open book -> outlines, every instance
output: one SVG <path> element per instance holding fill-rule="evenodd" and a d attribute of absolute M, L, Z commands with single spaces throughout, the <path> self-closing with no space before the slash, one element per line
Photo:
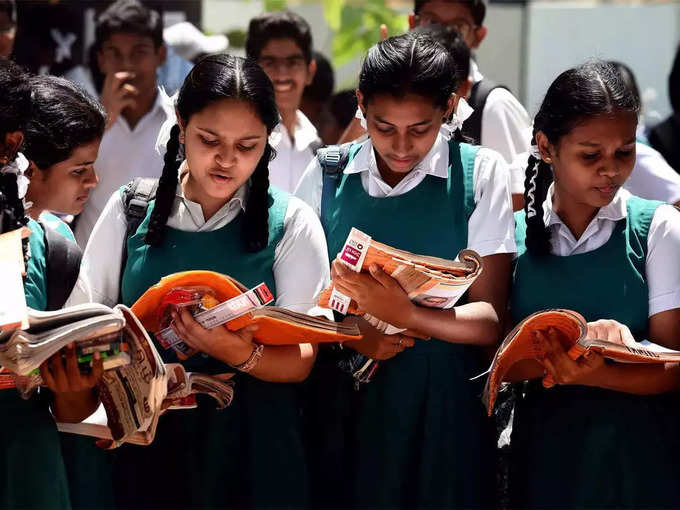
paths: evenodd
<path fill-rule="evenodd" d="M 443 309 L 452 308 L 472 284 L 482 271 L 481 257 L 473 250 L 464 250 L 459 253 L 457 261 L 415 254 L 380 243 L 353 227 L 342 249 L 337 258 L 353 270 L 359 272 L 367 272 L 371 264 L 375 264 L 396 279 L 412 301 L 418 305 Z M 330 308 L 344 314 L 363 315 L 366 320 L 386 334 L 394 334 L 404 331 L 364 313 L 351 299 L 340 292 L 331 285 L 320 295 L 319 306 Z"/>
<path fill-rule="evenodd" d="M 534 337 L 534 332 L 552 327 L 559 331 L 565 342 L 564 347 L 572 359 L 576 359 L 590 350 L 616 362 L 631 363 L 655 363 L 680 362 L 680 352 L 659 347 L 654 344 L 636 346 L 634 347 L 599 339 L 586 338 L 587 332 L 587 322 L 578 312 L 562 309 L 549 309 L 532 314 L 519 323 L 506 337 L 497 351 L 492 362 L 486 384 L 483 399 L 490 416 L 491 414 L 501 385 L 505 376 L 513 365 L 521 360 L 538 359 L 544 356 L 546 351 L 544 343 Z"/>
<path fill-rule="evenodd" d="M 87 424 L 72 424 L 64 425 L 69 431 L 109 439 L 106 447 L 114 447 L 128 441 L 136 441 L 146 445 L 153 439 L 159 416 L 166 408 L 183 405 L 182 400 L 197 392 L 211 394 L 222 408 L 231 401 L 233 394 L 232 381 L 196 374 L 185 374 L 182 365 L 171 365 L 171 372 L 167 369 L 142 325 L 127 307 L 119 305 L 112 309 L 99 304 L 87 304 L 52 312 L 37 312 L 29 310 L 28 319 L 29 327 L 27 331 L 17 330 L 0 337 L 0 365 L 4 366 L 0 381 L 5 389 L 14 386 L 25 396 L 42 382 L 36 370 L 43 362 L 72 342 L 80 349 L 85 345 L 88 351 L 81 353 L 85 358 L 92 348 L 101 347 L 109 353 L 113 345 L 125 344 L 124 352 L 103 359 L 104 373 L 97 389 L 106 415 L 105 423 L 95 428 L 97 433 Z"/>
<path fill-rule="evenodd" d="M 131 308 L 147 330 L 155 332 L 160 343 L 166 347 L 173 347 L 180 355 L 189 356 L 193 353 L 181 340 L 171 326 L 170 309 L 190 302 L 195 319 L 203 326 L 209 329 L 224 325 L 230 330 L 235 331 L 253 323 L 259 326 L 253 337 L 257 343 L 268 345 L 291 345 L 305 343 L 338 342 L 360 339 L 361 335 L 356 325 L 339 324 L 322 317 L 315 317 L 272 306 L 265 306 L 274 299 L 264 283 L 250 290 L 231 277 L 209 271 L 187 271 L 169 275 L 145 292 Z"/>

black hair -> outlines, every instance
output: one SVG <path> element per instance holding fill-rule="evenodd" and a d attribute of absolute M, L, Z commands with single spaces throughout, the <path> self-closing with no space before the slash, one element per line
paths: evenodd
<path fill-rule="evenodd" d="M 673 110 L 676 114 L 680 113 L 680 44 L 676 51 L 671 72 L 668 79 L 669 98 Z"/>
<path fill-rule="evenodd" d="M 460 3 L 465 5 L 469 10 L 477 26 L 482 26 L 485 18 L 486 10 L 486 5 L 484 0 L 447 0 L 451 3 Z M 424 6 L 432 0 L 415 0 L 414 5 L 414 12 L 417 16 Z"/>
<path fill-rule="evenodd" d="M 22 68 L 7 59 L 0 59 L 0 141 L 4 147 L 5 137 L 8 133 L 24 130 L 26 120 L 30 114 L 30 89 L 28 85 L 28 76 Z M 27 224 L 28 220 L 25 214 L 23 203 L 19 196 L 16 174 L 0 172 L 0 234 L 18 229 Z M 17 154 L 1 154 L 11 162 Z M 24 242 L 24 257 L 27 258 L 28 248 L 28 243 Z M 0 169 L 4 165 L 0 164 Z"/>
<path fill-rule="evenodd" d="M 456 69 L 456 78 L 458 85 L 468 79 L 470 71 L 470 59 L 471 53 L 460 32 L 454 27 L 443 26 L 434 24 L 435 25 L 418 26 L 412 31 L 416 34 L 421 33 L 429 36 L 446 48 L 453 58 Z"/>
<path fill-rule="evenodd" d="M 628 87 L 615 67 L 605 61 L 592 61 L 564 72 L 557 77 L 550 86 L 534 119 L 532 145 L 536 145 L 536 134 L 541 131 L 554 146 L 578 124 L 589 118 L 601 115 L 629 112 L 635 116 L 639 113 L 640 101 Z M 526 243 L 527 249 L 532 253 L 538 255 L 550 254 L 550 229 L 544 225 L 543 204 L 547 196 L 548 189 L 553 180 L 552 167 L 542 159 L 530 155 L 526 170 L 525 185 Z"/>
<path fill-rule="evenodd" d="M 446 109 L 450 96 L 458 87 L 455 62 L 447 50 L 430 36 L 419 33 L 408 33 L 403 35 L 392 37 L 382 41 L 370 48 L 363 63 L 359 78 L 359 89 L 364 98 L 365 107 L 375 95 L 388 93 L 398 98 L 413 93 L 431 99 L 436 106 Z"/>
<path fill-rule="evenodd" d="M 312 81 L 304 90 L 303 96 L 312 100 L 326 103 L 332 96 L 335 84 L 334 71 L 330 62 L 321 52 L 313 51 L 313 58 L 316 63 L 316 72 Z"/>
<path fill-rule="evenodd" d="M 8 16 L 9 21 L 15 25 L 17 24 L 17 11 L 16 4 L 15 0 L 0 0 L 0 13 L 4 13 Z"/>
<path fill-rule="evenodd" d="M 307 63 L 311 63 L 313 46 L 310 26 L 306 20 L 297 14 L 289 11 L 277 11 L 273 12 L 266 12 L 250 20 L 245 47 L 247 56 L 257 61 L 263 49 L 272 39 L 292 39 L 300 48 Z"/>
<path fill-rule="evenodd" d="M 188 123 L 191 116 L 203 110 L 214 102 L 224 99 L 237 99 L 251 103 L 270 134 L 279 121 L 273 86 L 266 74 L 255 61 L 224 54 L 206 56 L 198 62 L 186 78 L 179 92 L 176 105 L 177 112 L 184 125 Z M 260 251 L 267 246 L 269 233 L 268 224 L 269 194 L 269 163 L 273 156 L 273 148 L 267 143 L 262 157 L 250 178 L 250 187 L 241 234 L 245 249 L 250 252 Z M 164 168 L 159 182 L 154 209 L 151 215 L 145 242 L 150 245 L 158 245 L 162 241 L 166 225 L 174 200 L 178 179 L 180 144 L 179 140 L 180 128 L 176 123 L 171 131 L 164 160 Z"/>
<path fill-rule="evenodd" d="M 157 11 L 148 9 L 136 0 L 118 0 L 112 4 L 98 17 L 95 32 L 95 42 L 99 49 L 108 38 L 117 33 L 127 33 L 151 37 L 156 49 L 160 48 L 163 44 L 163 25 L 161 17 Z"/>
<path fill-rule="evenodd" d="M 612 65 L 619 74 L 626 85 L 635 96 L 641 104 L 641 97 L 638 84 L 634 73 L 630 67 L 625 64 L 621 62 L 615 61 L 608 61 L 609 64 Z"/>
<path fill-rule="evenodd" d="M 46 75 L 33 77 L 28 81 L 31 88 L 31 115 L 25 129 L 24 153 L 40 170 L 45 170 L 54 165 L 69 158 L 76 148 L 102 138 L 105 130 L 106 114 L 101 104 L 82 89 L 67 79 Z"/>
<path fill-rule="evenodd" d="M 329 104 L 329 110 L 339 127 L 343 129 L 349 125 L 354 117 L 357 107 L 357 99 L 355 90 L 343 90 L 333 95 Z"/>

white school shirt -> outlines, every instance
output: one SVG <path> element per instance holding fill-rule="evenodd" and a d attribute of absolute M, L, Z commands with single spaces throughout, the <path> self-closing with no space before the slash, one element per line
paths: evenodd
<path fill-rule="evenodd" d="M 516 248 L 514 232 L 515 227 L 512 207 L 508 169 L 502 157 L 492 150 L 481 147 L 478 152 L 474 164 L 473 180 L 475 209 L 468 221 L 468 238 L 467 247 L 477 252 L 482 256 L 505 253 L 516 253 Z M 364 141 L 353 159 L 344 170 L 344 174 L 361 174 L 362 187 L 370 196 L 381 198 L 400 196 L 414 189 L 429 175 L 444 179 L 448 179 L 449 149 L 447 140 L 439 134 L 432 148 L 419 164 L 399 183 L 393 188 L 383 180 L 377 167 L 374 150 L 370 138 Z M 308 167 L 300 182 L 295 194 L 310 205 L 316 213 L 320 214 L 323 183 L 322 169 L 316 158 Z M 437 205 L 423 203 L 423 214 L 427 214 L 427 209 Z"/>
<path fill-rule="evenodd" d="M 276 305 L 298 312 L 325 316 L 332 320 L 331 312 L 316 306 L 319 294 L 330 283 L 330 273 L 325 236 L 319 220 L 310 207 L 296 197 L 290 197 L 284 220 L 284 234 L 275 249 L 273 272 L 276 285 Z M 110 198 L 95 226 L 83 256 L 81 272 L 87 275 L 94 301 L 111 307 L 118 302 L 120 288 L 122 256 L 125 242 L 126 224 L 123 201 L 120 192 L 115 192 Z M 201 205 L 189 200 L 183 195 L 182 186 L 178 184 L 174 203 L 167 223 L 168 227 L 184 231 L 197 232 L 213 231 L 225 227 L 244 210 L 247 202 L 248 184 L 241 187 L 230 201 L 208 220 L 204 219 Z M 83 303 L 87 297 L 74 291 L 69 299 L 69 304 Z M 197 259 L 202 255 L 197 251 Z"/>
<path fill-rule="evenodd" d="M 281 121 L 273 130 L 269 138 L 269 143 L 276 152 L 275 158 L 269 164 L 269 175 L 270 183 L 282 190 L 291 193 L 295 190 L 300 178 L 310 162 L 315 156 L 315 148 L 321 144 L 316 128 L 302 112 L 298 110 L 294 134 L 292 142 L 286 126 Z"/>
<path fill-rule="evenodd" d="M 665 160 L 662 155 L 652 148 L 642 143 L 637 142 L 636 147 L 636 160 L 632 173 L 623 185 L 632 195 L 651 200 L 657 200 L 673 204 L 680 202 L 680 176 Z M 523 194 L 525 175 L 529 154 L 525 153 L 517 157 L 511 166 L 511 188 L 513 194 Z"/>
<path fill-rule="evenodd" d="M 654 215 L 648 232 L 646 266 L 646 279 L 649 291 L 649 316 L 680 307 L 680 265 L 676 263 L 680 247 L 680 212 L 670 205 L 663 204 L 657 209 Z M 590 252 L 602 246 L 610 239 L 617 222 L 627 217 L 626 201 L 632 194 L 623 188 L 619 190 L 610 204 L 600 209 L 579 239 L 575 239 L 572 233 L 555 212 L 552 205 L 553 185 L 550 186 L 543 208 L 545 225 L 551 228 L 551 251 L 553 255 L 568 256 Z"/>
<path fill-rule="evenodd" d="M 162 100 L 163 95 L 159 92 L 151 110 L 141 118 L 132 131 L 123 115 L 119 115 L 115 122 L 104 134 L 94 166 L 99 181 L 97 186 L 91 191 L 89 199 L 78 219 L 75 231 L 76 240 L 80 246 L 84 248 L 95 224 L 112 193 L 137 177 L 160 177 L 163 167 L 163 158 L 155 149 L 156 141 L 161 127 L 169 115 L 174 115 L 173 107 Z"/>
<path fill-rule="evenodd" d="M 526 110 L 509 90 L 502 88 L 496 88 L 489 93 L 482 113 L 481 132 L 481 145 L 492 149 L 501 154 L 507 163 L 512 163 L 519 154 L 529 151 L 532 134 L 532 122 Z M 485 77 L 480 73 L 477 63 L 470 59 L 470 73 L 473 83 L 477 83 Z"/>

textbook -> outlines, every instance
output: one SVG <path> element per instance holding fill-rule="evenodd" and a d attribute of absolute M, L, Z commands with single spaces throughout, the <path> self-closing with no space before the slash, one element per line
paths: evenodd
<path fill-rule="evenodd" d="M 489 415 L 491 415 L 501 385 L 505 376 L 514 364 L 522 360 L 537 359 L 545 355 L 545 344 L 534 337 L 534 332 L 552 327 L 559 331 L 564 339 L 564 347 L 572 359 L 577 359 L 588 351 L 596 352 L 613 361 L 625 363 L 655 363 L 680 362 L 680 351 L 671 350 L 652 344 L 639 343 L 640 347 L 633 347 L 600 339 L 587 338 L 587 323 L 584 317 L 574 311 L 563 309 L 549 309 L 532 314 L 520 322 L 506 337 L 497 351 L 489 370 L 483 398 Z M 549 380 L 543 383 L 550 385 Z"/>
<path fill-rule="evenodd" d="M 20 327 L 27 327 L 27 309 L 23 285 L 23 276 L 26 270 L 25 265 L 22 240 L 28 233 L 30 236 L 30 230 L 24 228 L 5 233 L 0 235 L 0 288 L 2 288 L 3 295 L 0 306 L 0 332 L 8 331 Z"/>
<path fill-rule="evenodd" d="M 255 342 L 266 345 L 293 345 L 303 343 L 338 342 L 361 339 L 357 325 L 339 324 L 322 317 L 316 317 L 268 305 L 275 299 L 265 284 L 261 284 L 249 290 L 234 278 L 211 271 L 186 271 L 166 276 L 144 293 L 131 308 L 147 330 L 154 332 L 160 344 L 165 348 L 174 348 L 181 357 L 188 357 L 196 353 L 186 345 L 171 326 L 170 310 L 187 306 L 196 319 L 203 327 L 210 329 L 223 325 L 233 332 L 250 324 L 259 325 L 253 336 Z"/>
<path fill-rule="evenodd" d="M 111 308 L 97 304 L 86 304 L 51 312 L 39 312 L 28 309 L 28 329 L 5 332 L 0 337 L 0 387 L 7 389 L 16 387 L 25 399 L 42 381 L 38 368 L 46 360 L 72 342 L 76 345 L 81 370 L 90 368 L 95 350 L 102 353 L 104 372 L 97 389 L 106 415 L 104 422 L 93 428 L 88 424 L 69 424 L 62 427 L 72 432 L 98 437 L 108 440 L 101 445 L 109 448 L 116 447 L 125 442 L 135 441 L 139 444 L 147 444 L 153 440 L 158 418 L 166 408 L 188 408 L 187 400 L 196 393 L 206 393 L 214 397 L 220 407 L 228 406 L 233 396 L 233 384 L 228 377 L 212 377 L 200 374 L 187 374 L 181 365 L 165 365 L 144 328 L 128 308 L 122 305 Z"/>
<path fill-rule="evenodd" d="M 414 303 L 431 308 L 448 309 L 453 307 L 473 283 L 482 271 L 482 261 L 480 256 L 472 250 L 463 250 L 458 255 L 457 260 L 450 260 L 415 254 L 394 248 L 376 241 L 356 228 L 352 229 L 337 259 L 356 272 L 367 272 L 371 264 L 376 264 L 388 274 L 395 278 Z M 330 308 L 344 314 L 363 315 L 366 320 L 386 334 L 395 334 L 404 331 L 364 313 L 351 299 L 340 292 L 332 285 L 321 293 L 319 306 Z"/>

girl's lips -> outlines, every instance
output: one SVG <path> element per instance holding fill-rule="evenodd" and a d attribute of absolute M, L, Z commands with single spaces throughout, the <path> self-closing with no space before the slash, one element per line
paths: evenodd
<path fill-rule="evenodd" d="M 401 158 L 389 157 L 390 160 L 396 165 L 402 167 L 406 167 L 412 164 L 415 160 L 415 158 Z"/>
<path fill-rule="evenodd" d="M 611 186 L 598 187 L 596 188 L 599 192 L 607 195 L 611 195 L 615 193 L 619 188 L 619 186 L 609 185 Z"/>

